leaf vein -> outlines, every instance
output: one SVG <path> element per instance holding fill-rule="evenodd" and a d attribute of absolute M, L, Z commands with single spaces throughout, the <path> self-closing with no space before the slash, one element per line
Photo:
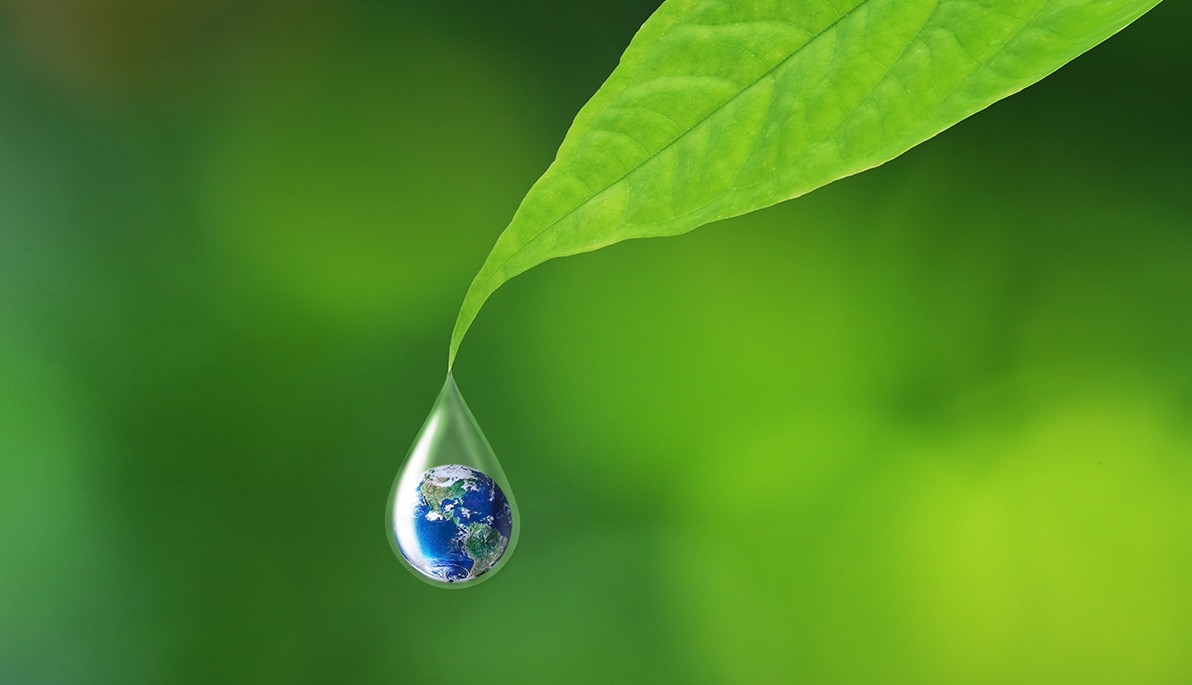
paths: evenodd
<path fill-rule="evenodd" d="M 861 0 L 857 4 L 837 18 L 765 72 L 744 87 L 738 92 L 704 116 L 657 151 L 628 170 L 533 235 L 489 273 L 482 286 L 481 291 L 503 270 L 508 263 L 539 238 L 576 212 L 657 157 L 721 111 L 744 93 L 776 72 L 819 39 L 827 35 L 837 26 L 868 5 L 871 0 Z"/>

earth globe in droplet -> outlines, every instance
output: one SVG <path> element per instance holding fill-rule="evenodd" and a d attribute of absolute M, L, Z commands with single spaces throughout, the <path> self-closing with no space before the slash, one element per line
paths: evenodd
<path fill-rule="evenodd" d="M 440 582 L 457 583 L 475 579 L 494 567 L 505 553 L 511 537 L 513 521 L 511 508 L 499 485 L 485 473 L 467 466 L 453 464 L 434 467 L 424 472 L 418 483 L 412 509 L 394 512 L 396 540 L 404 558 L 418 571 L 429 578 Z"/>

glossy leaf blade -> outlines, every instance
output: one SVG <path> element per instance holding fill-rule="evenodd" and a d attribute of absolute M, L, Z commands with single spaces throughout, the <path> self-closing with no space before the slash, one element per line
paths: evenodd
<path fill-rule="evenodd" d="M 642 27 L 608 80 L 578 114 L 550 167 L 531 189 L 470 286 L 458 316 L 450 344 L 450 362 L 484 301 L 505 281 L 549 259 L 590 251 L 627 239 L 682 234 L 703 224 L 765 207 L 886 162 L 994 102 L 1029 86 L 1109 37 L 1158 4 L 1156 0 L 756 0 L 668 0 Z"/>

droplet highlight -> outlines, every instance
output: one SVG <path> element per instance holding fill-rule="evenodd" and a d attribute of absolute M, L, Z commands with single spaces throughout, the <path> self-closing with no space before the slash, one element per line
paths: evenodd
<path fill-rule="evenodd" d="M 509 483 L 494 453 L 464 401 L 451 374 L 395 478 L 389 499 L 386 517 L 390 543 L 399 560 L 420 579 L 437 586 L 451 588 L 472 586 L 489 579 L 509 560 L 520 530 L 517 509 Z"/>

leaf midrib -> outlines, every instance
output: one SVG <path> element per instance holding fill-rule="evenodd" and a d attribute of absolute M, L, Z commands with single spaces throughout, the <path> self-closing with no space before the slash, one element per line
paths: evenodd
<path fill-rule="evenodd" d="M 716 107 L 670 141 L 572 208 L 533 235 L 489 273 L 480 290 L 484 290 L 509 262 L 543 235 L 560 223 L 624 180 L 683 139 L 744 94 L 770 76 L 840 24 L 852 16 L 859 10 L 870 4 L 873 0 L 861 0 L 855 6 L 823 28 L 781 60 L 744 86 L 735 94 Z"/>

